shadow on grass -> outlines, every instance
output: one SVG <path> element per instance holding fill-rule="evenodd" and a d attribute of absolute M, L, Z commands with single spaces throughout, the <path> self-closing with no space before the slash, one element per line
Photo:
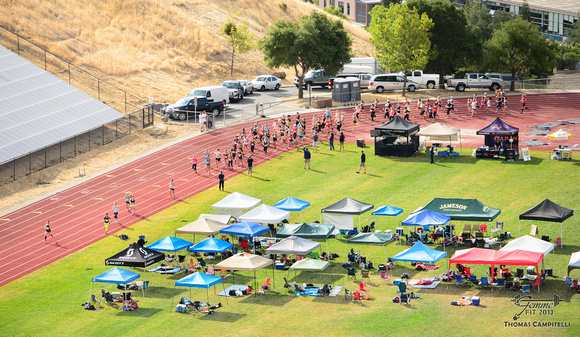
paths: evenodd
<path fill-rule="evenodd" d="M 198 319 L 203 320 L 222 322 L 228 322 L 233 323 L 247 316 L 246 314 L 227 312 L 216 310 L 216 312 L 212 315 L 204 314 Z"/>
<path fill-rule="evenodd" d="M 372 174 L 370 174 L 370 173 L 366 175 L 379 178 L 384 178 L 384 177 L 380 175 Z"/>
<path fill-rule="evenodd" d="M 160 287 L 149 286 L 149 287 L 145 292 L 145 302 L 149 298 L 168 299 L 172 299 L 174 290 L 172 288 Z M 175 297 L 179 299 L 180 296 L 185 296 L 185 292 L 180 289 L 175 289 Z M 135 291 L 135 295 L 141 296 L 141 290 Z M 189 296 L 189 292 L 187 290 L 187 296 Z"/>
<path fill-rule="evenodd" d="M 140 317 L 151 317 L 158 313 L 158 312 L 162 311 L 162 309 L 154 308 L 143 308 L 141 307 L 136 310 L 132 311 L 121 311 L 115 315 L 119 316 Z"/>
<path fill-rule="evenodd" d="M 293 300 L 297 296 L 291 295 L 284 291 L 280 293 L 273 291 L 266 291 L 266 295 L 253 295 L 246 297 L 242 300 L 240 302 L 247 304 L 254 304 L 274 306 L 283 306 Z"/>
<path fill-rule="evenodd" d="M 257 177 L 254 175 L 253 175 L 249 178 L 253 178 L 261 181 L 269 182 L 270 180 L 271 179 L 266 179 L 258 177 Z"/>
<path fill-rule="evenodd" d="M 313 169 L 310 170 L 310 171 L 318 173 L 326 174 L 327 172 L 322 171 Z"/>

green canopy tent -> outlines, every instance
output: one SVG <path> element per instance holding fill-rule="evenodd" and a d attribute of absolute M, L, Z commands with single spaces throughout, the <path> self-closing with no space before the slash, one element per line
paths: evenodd
<path fill-rule="evenodd" d="M 336 226 L 332 225 L 313 223 L 302 223 L 300 224 L 286 224 L 276 233 L 276 237 L 281 238 L 286 238 L 292 236 L 296 236 L 301 238 L 310 239 L 322 239 L 326 240 L 327 248 L 328 251 L 328 238 L 334 230 Z"/>
<path fill-rule="evenodd" d="M 291 270 L 295 271 L 295 276 L 297 271 L 319 271 L 319 272 L 323 271 L 330 266 L 330 262 L 321 260 L 313 259 L 306 259 L 295 262 L 289 269 L 288 274 Z M 332 273 L 331 273 L 331 284 L 333 280 Z"/>
<path fill-rule="evenodd" d="M 384 254 L 385 260 L 386 265 L 387 261 L 385 246 L 386 244 L 394 239 L 395 235 L 391 233 L 361 233 L 347 240 L 347 244 L 361 244 L 382 245 L 383 247 Z M 347 247 L 345 245 L 345 256 Z"/>

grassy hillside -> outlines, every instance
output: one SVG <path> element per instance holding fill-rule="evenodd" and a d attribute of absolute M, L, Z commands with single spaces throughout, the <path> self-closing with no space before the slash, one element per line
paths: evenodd
<path fill-rule="evenodd" d="M 238 0 L 107 0 L 100 1 L 84 0 L 0 0 L 0 24 L 28 38 L 58 55 L 103 77 L 136 94 L 146 97 L 154 97 L 156 101 L 171 101 L 181 97 L 195 86 L 215 84 L 229 78 L 229 64 L 231 54 L 224 38 L 219 35 L 220 29 L 231 14 L 248 21 L 251 31 L 260 39 L 277 19 L 297 19 L 313 10 L 313 5 L 297 0 L 266 0 L 262 1 Z M 273 72 L 265 66 L 260 52 L 256 49 L 245 54 L 236 56 L 234 78 L 252 78 L 260 74 Z M 372 48 L 368 41 L 369 34 L 362 28 L 345 22 L 346 29 L 352 34 L 354 42 L 353 50 L 357 56 L 372 56 Z M 293 70 L 285 69 L 289 77 L 294 76 Z M 279 5 L 286 2 L 287 9 L 283 11 Z"/>

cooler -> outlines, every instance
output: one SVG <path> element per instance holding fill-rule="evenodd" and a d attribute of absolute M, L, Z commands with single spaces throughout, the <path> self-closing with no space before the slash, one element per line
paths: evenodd
<path fill-rule="evenodd" d="M 479 306 L 480 302 L 480 298 L 478 297 L 473 297 L 472 300 L 472 305 L 475 306 Z"/>
<path fill-rule="evenodd" d="M 396 234 L 400 235 L 398 236 L 403 236 L 403 233 L 404 229 L 400 227 L 398 228 L 396 228 Z"/>

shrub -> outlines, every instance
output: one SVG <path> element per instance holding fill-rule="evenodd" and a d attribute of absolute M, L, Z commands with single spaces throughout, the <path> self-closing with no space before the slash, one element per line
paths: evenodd
<path fill-rule="evenodd" d="M 287 9 L 287 4 L 283 2 L 279 4 L 279 7 L 284 11 L 288 10 Z"/>
<path fill-rule="evenodd" d="M 343 13 L 342 9 L 341 8 L 331 5 L 329 6 L 324 8 L 323 10 L 328 13 L 339 17 L 343 19 L 349 19 Z"/>

